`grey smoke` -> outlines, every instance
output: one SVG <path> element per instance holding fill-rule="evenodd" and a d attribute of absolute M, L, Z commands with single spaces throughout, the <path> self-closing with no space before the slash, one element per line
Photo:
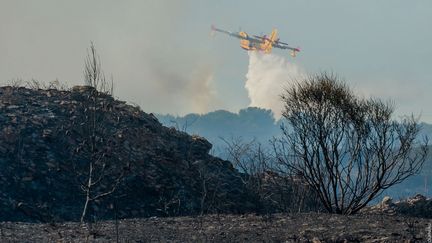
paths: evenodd
<path fill-rule="evenodd" d="M 0 65 L 1 82 L 14 79 L 37 80 L 48 82 L 57 79 L 70 85 L 83 84 L 82 72 L 86 50 L 92 40 L 100 56 L 103 70 L 107 76 L 113 75 L 115 86 L 115 96 L 138 104 L 147 112 L 182 114 L 190 112 L 206 112 L 217 105 L 213 82 L 214 62 L 206 52 L 206 46 L 198 46 L 194 36 L 187 35 L 190 26 L 187 18 L 190 12 L 192 2 L 188 0 L 178 1 L 159 0 L 137 1 L 123 1 L 107 0 L 83 1 L 79 0 L 69 2 L 52 0 L 24 1 L 9 1 L 0 7 L 0 33 L 2 37 Z M 196 35 L 206 40 L 207 33 L 201 30 Z"/>

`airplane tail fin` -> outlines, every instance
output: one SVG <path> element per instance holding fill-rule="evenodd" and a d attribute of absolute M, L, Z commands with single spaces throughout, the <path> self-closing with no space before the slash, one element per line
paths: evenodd
<path fill-rule="evenodd" d="M 264 48 L 263 48 L 265 53 L 269 53 L 271 52 L 273 43 L 275 43 L 277 39 L 277 29 L 273 29 L 271 33 L 268 37 L 265 37 L 265 41 Z"/>
<path fill-rule="evenodd" d="M 269 37 L 270 42 L 273 43 L 277 40 L 277 29 L 273 29 Z"/>

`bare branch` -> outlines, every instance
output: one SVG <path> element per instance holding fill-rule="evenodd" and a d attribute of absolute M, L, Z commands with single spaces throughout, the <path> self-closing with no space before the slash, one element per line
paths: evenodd
<path fill-rule="evenodd" d="M 277 141 L 274 146 L 279 164 L 283 167 L 280 171 L 300 175 L 315 191 L 329 212 L 348 214 L 357 212 L 386 189 L 419 172 L 424 162 L 427 151 L 427 142 L 421 144 L 415 139 L 420 129 L 417 121 L 412 117 L 405 118 L 400 121 L 391 120 L 395 105 L 390 102 L 384 102 L 378 99 L 363 99 L 356 97 L 350 89 L 334 75 L 324 73 L 319 75 L 312 76 L 291 88 L 286 90 L 282 97 L 284 104 L 283 116 L 288 120 L 289 128 L 283 128 L 283 137 Z"/>

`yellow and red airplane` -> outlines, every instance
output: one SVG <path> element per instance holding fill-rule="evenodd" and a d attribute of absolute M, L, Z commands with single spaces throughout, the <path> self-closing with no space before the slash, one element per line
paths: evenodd
<path fill-rule="evenodd" d="M 277 29 L 273 29 L 270 35 L 268 36 L 265 35 L 261 36 L 254 35 L 250 36 L 245 32 L 241 31 L 237 33 L 224 30 L 217 28 L 211 25 L 212 32 L 218 32 L 226 34 L 240 39 L 240 47 L 246 50 L 251 51 L 261 51 L 265 53 L 271 53 L 272 48 L 287 49 L 291 51 L 291 56 L 295 57 L 297 52 L 301 52 L 299 48 L 290 47 L 287 43 L 281 42 L 277 36 Z"/>

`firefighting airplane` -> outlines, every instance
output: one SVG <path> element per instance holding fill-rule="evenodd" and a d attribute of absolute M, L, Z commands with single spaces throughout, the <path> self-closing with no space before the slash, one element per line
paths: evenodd
<path fill-rule="evenodd" d="M 265 53 L 271 53 L 272 48 L 287 49 L 291 51 L 291 56 L 295 57 L 297 52 L 301 52 L 299 48 L 290 47 L 287 43 L 281 42 L 277 36 L 277 29 L 273 29 L 270 35 L 268 36 L 265 35 L 261 36 L 254 35 L 250 36 L 245 32 L 241 31 L 237 33 L 227 31 L 219 29 L 212 25 L 211 27 L 212 33 L 216 32 L 220 32 L 240 39 L 240 47 L 246 50 L 251 51 L 261 51 Z"/>

